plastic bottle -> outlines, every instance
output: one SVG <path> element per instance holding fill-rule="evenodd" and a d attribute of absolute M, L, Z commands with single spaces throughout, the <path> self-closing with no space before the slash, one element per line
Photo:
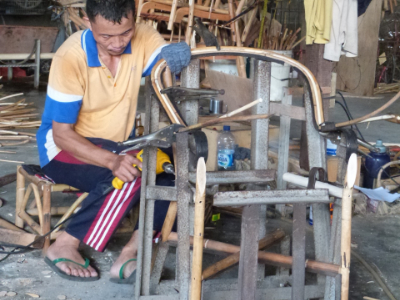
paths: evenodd
<path fill-rule="evenodd" d="M 227 171 L 235 169 L 234 163 L 235 141 L 234 137 L 230 131 L 230 126 L 223 126 L 223 131 L 219 135 L 217 145 L 217 160 L 218 170 Z"/>
<path fill-rule="evenodd" d="M 379 149 L 379 152 L 370 152 L 368 157 L 366 155 L 365 164 L 365 170 L 364 177 L 363 186 L 367 188 L 374 188 L 374 181 L 377 177 L 379 172 L 383 165 L 390 162 L 390 156 L 387 152 L 387 148 L 383 145 L 382 140 L 377 140 L 375 147 Z M 389 178 L 389 167 L 381 174 L 381 179 Z"/>

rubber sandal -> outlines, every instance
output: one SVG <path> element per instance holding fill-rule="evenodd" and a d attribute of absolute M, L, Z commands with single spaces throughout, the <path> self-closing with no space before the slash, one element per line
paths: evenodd
<path fill-rule="evenodd" d="M 124 278 L 123 273 L 125 267 L 129 262 L 133 261 L 137 261 L 137 259 L 130 259 L 124 263 L 121 267 L 119 273 L 119 278 L 110 278 L 110 282 L 116 283 L 119 284 L 132 284 L 135 282 L 136 278 L 136 269 L 126 278 Z"/>
<path fill-rule="evenodd" d="M 81 264 L 69 259 L 63 258 L 59 258 L 52 261 L 47 257 L 45 257 L 44 261 L 45 261 L 47 265 L 49 265 L 52 270 L 61 277 L 68 280 L 75 281 L 79 281 L 83 282 L 88 281 L 95 281 L 101 278 L 98 274 L 96 277 L 84 277 L 69 275 L 57 267 L 56 264 L 60 262 L 70 262 L 80 266 L 86 269 L 89 267 L 89 263 L 90 263 L 89 259 L 85 258 L 85 264 Z"/>

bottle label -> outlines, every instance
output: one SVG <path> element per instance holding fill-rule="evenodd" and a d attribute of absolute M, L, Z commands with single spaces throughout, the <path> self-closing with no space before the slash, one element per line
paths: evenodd
<path fill-rule="evenodd" d="M 233 166 L 234 160 L 233 156 L 234 154 L 234 150 L 224 149 L 218 151 L 218 167 L 227 168 L 229 168 Z"/>

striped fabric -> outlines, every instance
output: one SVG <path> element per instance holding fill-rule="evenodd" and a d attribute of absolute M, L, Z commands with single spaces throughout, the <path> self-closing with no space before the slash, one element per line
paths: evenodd
<path fill-rule="evenodd" d="M 141 178 L 139 178 L 134 181 L 125 184 L 121 190 L 115 190 L 107 196 L 96 216 L 96 217 L 85 237 L 83 242 L 98 251 L 103 251 L 113 232 L 115 231 L 116 227 L 120 222 L 128 207 L 130 202 L 140 187 L 141 183 Z"/>

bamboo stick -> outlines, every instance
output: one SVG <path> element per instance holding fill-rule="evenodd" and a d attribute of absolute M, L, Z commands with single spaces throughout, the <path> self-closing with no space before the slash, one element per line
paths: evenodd
<path fill-rule="evenodd" d="M 0 227 L 12 230 L 22 232 L 26 232 L 24 231 L 20 228 L 9 222 L 1 218 L 0 219 Z"/>
<path fill-rule="evenodd" d="M 30 140 L 26 140 L 24 141 L 12 143 L 0 143 L 0 147 L 13 146 L 21 145 L 24 144 L 29 143 Z"/>
<path fill-rule="evenodd" d="M 222 123 L 234 122 L 243 121 L 249 121 L 259 119 L 266 119 L 272 116 L 273 115 L 264 114 L 260 114 L 258 115 L 254 115 L 238 116 L 223 118 L 217 118 L 209 120 L 203 123 L 200 123 L 196 124 L 183 128 L 180 129 L 179 132 L 184 132 L 202 128 L 205 127 Z"/>
<path fill-rule="evenodd" d="M 193 28 L 192 30 L 194 14 L 195 5 L 194 0 L 189 0 L 189 11 L 187 28 L 186 29 L 185 41 L 190 47 L 190 42 L 192 34 Z"/>
<path fill-rule="evenodd" d="M 176 12 L 178 3 L 178 0 L 173 0 L 172 3 L 170 15 L 168 23 L 168 25 L 167 29 L 173 31 L 173 27 L 175 19 Z"/>
<path fill-rule="evenodd" d="M 362 117 L 348 121 L 335 124 L 336 128 L 353 125 L 361 122 L 369 118 L 373 117 L 388 107 L 400 98 L 400 93 L 399 91 L 396 95 L 382 106 L 374 111 Z"/>
<path fill-rule="evenodd" d="M 237 114 L 254 106 L 263 101 L 260 97 L 259 99 L 258 99 L 247 104 L 242 107 L 235 110 L 220 117 L 221 118 L 225 118 L 230 117 Z"/>
<path fill-rule="evenodd" d="M 231 32 L 231 37 L 233 42 L 236 42 L 237 38 L 236 32 L 236 28 L 233 22 L 230 24 Z M 232 0 L 228 0 L 229 15 L 231 19 L 235 16 L 234 13 L 233 6 L 233 2 Z"/>
<path fill-rule="evenodd" d="M 295 47 L 306 39 L 306 36 L 303 37 L 291 46 L 291 49 L 295 48 Z"/>
<path fill-rule="evenodd" d="M 207 279 L 228 268 L 234 265 L 239 262 L 240 255 L 240 251 L 239 251 L 221 260 L 207 268 L 203 271 L 202 276 L 203 280 Z M 273 232 L 267 235 L 259 241 L 259 250 L 263 249 L 270 246 L 276 242 L 284 238 L 285 237 L 285 233 L 282 229 L 278 229 Z"/>
<path fill-rule="evenodd" d="M 203 251 L 204 222 L 206 187 L 206 168 L 204 158 L 200 157 L 197 164 L 197 174 L 195 200 L 195 212 L 193 244 L 193 261 L 192 266 L 191 289 L 191 300 L 201 300 L 202 273 Z"/>
<path fill-rule="evenodd" d="M 24 164 L 24 162 L 20 161 L 16 161 L 10 160 L 0 159 L 1 162 L 14 163 L 20 164 Z"/>
<path fill-rule="evenodd" d="M 213 13 L 223 14 L 228 15 L 229 13 L 227 10 L 223 9 L 218 9 L 218 6 L 216 5 L 212 10 Z M 210 8 L 211 7 L 209 7 L 202 5 L 195 4 L 194 7 L 197 10 L 209 12 Z M 151 2 L 164 4 L 168 5 L 172 5 L 172 1 L 158 0 L 152 0 Z M 191 5 L 186 4 L 184 5 L 181 6 L 183 7 L 187 7 Z M 148 3 L 147 1 L 146 5 Z M 217 1 L 215 2 L 217 3 Z"/>
<path fill-rule="evenodd" d="M 258 9 L 258 5 L 256 8 L 254 8 L 250 15 L 248 22 L 246 24 L 244 29 L 242 33 L 241 39 L 242 43 L 245 43 L 247 37 L 254 22 L 255 21 Z"/>
<path fill-rule="evenodd" d="M 53 233 L 57 232 L 60 228 L 58 225 L 65 221 L 68 217 L 70 217 L 82 202 L 88 195 L 88 193 L 83 193 L 69 208 L 65 213 L 60 219 L 57 223 L 56 226 L 57 227 L 53 232 Z M 52 214 L 50 209 L 49 213 Z"/>
<path fill-rule="evenodd" d="M 237 21 L 230 23 L 232 39 L 236 43 L 238 47 L 241 47 L 242 45 L 240 37 L 239 29 Z M 236 58 L 236 62 L 238 73 L 238 75 L 243 78 L 246 78 L 246 70 L 243 57 L 238 57 Z M 233 8 L 233 2 L 232 0 L 228 0 L 228 3 L 230 18 L 236 17 L 235 16 Z M 241 4 L 243 1 L 245 0 L 241 0 Z"/>
<path fill-rule="evenodd" d="M 344 186 L 342 200 L 342 212 L 341 235 L 341 274 L 342 278 L 341 289 L 341 300 L 347 300 L 349 295 L 349 277 L 350 269 L 351 247 L 351 224 L 352 210 L 353 188 L 356 179 L 357 173 L 357 156 L 354 152 L 350 157 L 348 164 L 346 176 L 347 177 L 344 183 Z"/>
<path fill-rule="evenodd" d="M 35 137 L 36 135 L 35 133 L 21 132 L 16 131 L 4 130 L 0 130 L 0 134 L 4 133 L 5 134 L 20 135 L 25 135 Z"/>
<path fill-rule="evenodd" d="M 275 266 L 287 268 L 291 268 L 292 266 L 293 260 L 292 256 L 288 256 L 280 254 L 268 252 L 260 251 L 258 253 L 258 258 L 261 262 Z M 306 260 L 306 270 L 309 272 L 331 276 L 335 276 L 340 273 L 340 266 L 333 264 L 310 260 Z M 208 239 L 203 241 L 203 248 L 225 253 L 231 254 L 236 253 L 240 250 L 240 246 L 237 246 Z M 167 240 L 172 242 L 177 243 L 178 239 L 177 233 L 172 232 Z M 190 240 L 191 245 L 193 245 L 193 238 L 191 235 Z"/>
<path fill-rule="evenodd" d="M 162 242 L 166 242 L 172 230 L 172 228 L 175 222 L 177 211 L 177 203 L 176 201 L 174 202 L 170 202 L 166 217 L 165 217 L 163 225 L 161 232 L 161 236 Z M 175 142 L 171 144 L 173 145 L 172 146 L 174 161 L 177 161 L 176 156 L 176 142 Z M 175 174 L 177 174 L 176 163 L 175 165 Z"/>
<path fill-rule="evenodd" d="M 32 139 L 32 137 L 30 136 L 15 136 L 10 135 L 6 136 L 0 136 L 0 140 L 19 140 Z"/>
<path fill-rule="evenodd" d="M 10 98 L 24 95 L 24 93 L 18 93 L 10 95 L 0 98 L 0 101 L 2 101 L 6 99 L 9 99 Z"/>
<path fill-rule="evenodd" d="M 143 3 L 144 5 L 144 0 L 139 0 L 137 7 L 136 23 L 140 23 L 141 21 L 141 10 Z"/>

